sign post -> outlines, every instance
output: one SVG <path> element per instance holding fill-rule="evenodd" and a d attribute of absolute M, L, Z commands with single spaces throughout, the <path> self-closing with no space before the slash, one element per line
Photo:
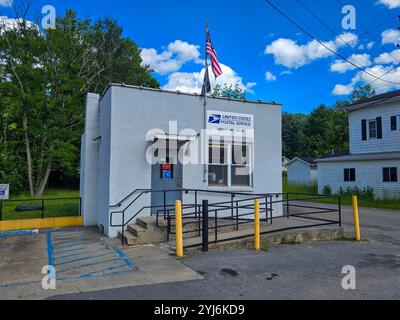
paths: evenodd
<path fill-rule="evenodd" d="M 0 200 L 8 200 L 9 198 L 9 184 L 0 184 Z"/>
<path fill-rule="evenodd" d="M 9 198 L 9 184 L 0 184 L 0 221 L 2 220 L 3 210 L 3 200 L 8 200 Z"/>

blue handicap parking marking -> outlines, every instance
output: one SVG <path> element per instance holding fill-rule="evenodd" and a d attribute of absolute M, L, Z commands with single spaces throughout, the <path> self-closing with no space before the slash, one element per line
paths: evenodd
<path fill-rule="evenodd" d="M 120 249 L 107 246 L 104 242 L 99 240 L 87 239 L 81 231 L 76 232 L 66 233 L 47 233 L 48 259 L 48 263 L 56 268 L 57 280 L 63 280 L 72 279 L 97 277 L 107 275 L 115 275 L 138 270 L 133 260 L 127 257 Z"/>

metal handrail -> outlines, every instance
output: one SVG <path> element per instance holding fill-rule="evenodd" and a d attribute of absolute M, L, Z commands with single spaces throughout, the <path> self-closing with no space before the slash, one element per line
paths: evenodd
<path fill-rule="evenodd" d="M 296 229 L 312 227 L 326 226 L 338 224 L 341 228 L 342 223 L 341 196 L 336 196 L 318 195 L 318 198 L 336 199 L 338 207 L 335 209 L 319 206 L 293 205 L 292 202 L 314 199 L 317 195 L 310 195 L 313 198 L 298 198 L 290 199 L 291 193 L 286 193 L 287 198 L 275 202 L 269 194 L 266 202 L 260 203 L 261 208 L 260 213 L 266 213 L 266 220 L 268 223 L 268 213 L 270 213 L 270 220 L 272 225 L 272 219 L 296 217 L 316 222 L 301 226 L 292 226 L 278 230 L 261 232 L 264 234 L 271 232 L 277 232 Z M 254 219 L 246 219 L 245 217 L 254 216 L 254 204 L 248 205 L 239 205 L 239 203 L 256 199 L 252 199 L 234 200 L 235 204 L 232 208 L 229 206 L 225 206 L 220 203 L 216 204 L 208 204 L 208 214 L 210 220 L 214 219 L 214 226 L 209 226 L 208 230 L 214 230 L 215 236 L 214 241 L 216 243 L 220 241 L 229 241 L 248 237 L 248 235 L 240 235 L 236 237 L 222 240 L 218 240 L 218 229 L 236 226 L 236 230 L 239 230 L 239 226 L 241 225 L 254 223 Z M 273 218 L 273 205 L 278 203 L 286 204 L 287 208 L 292 207 L 296 207 L 305 208 L 319 211 L 314 211 L 291 214 L 287 210 L 287 216 L 277 217 Z M 168 236 L 176 234 L 172 230 L 174 226 L 173 222 L 176 218 L 168 213 Z M 182 233 L 188 233 L 199 232 L 199 236 L 203 232 L 202 227 L 202 218 L 200 213 L 199 225 L 198 229 L 191 229 Z M 338 213 L 338 220 L 334 220 L 329 218 L 314 216 L 325 213 Z M 236 215 L 231 217 L 223 216 L 221 217 L 220 213 L 225 212 L 236 208 Z M 218 224 L 222 220 L 236 221 L 231 224 Z M 193 217 L 194 213 L 187 213 L 182 217 L 188 219 Z M 252 211 L 239 214 L 239 209 L 251 210 Z M 189 247 L 199 246 L 197 245 L 190 245 Z M 222 204 L 229 204 L 228 201 Z"/>
<path fill-rule="evenodd" d="M 116 205 L 110 206 L 110 208 L 121 207 L 124 202 L 136 193 L 139 192 L 141 193 L 136 197 L 122 210 L 114 211 L 110 212 L 110 227 L 121 227 L 121 231 L 122 243 L 124 237 L 125 227 L 141 213 L 146 209 L 150 209 L 163 208 L 164 210 L 168 207 L 165 202 L 166 195 L 167 193 L 176 192 L 188 193 L 193 192 L 195 193 L 195 197 L 197 200 L 197 194 L 200 193 L 218 194 L 231 195 L 231 202 L 223 202 L 220 204 L 230 203 L 232 204 L 234 197 L 239 196 L 266 197 L 272 196 L 268 194 L 258 194 L 238 192 L 222 191 L 214 190 L 192 189 L 185 189 L 163 190 L 136 189 L 123 199 Z M 164 205 L 158 206 L 144 206 L 127 220 L 125 218 L 125 214 L 127 210 L 133 206 L 143 195 L 150 193 L 164 193 Z M 113 223 L 113 216 L 117 213 L 122 215 L 122 224 L 117 225 Z M 196 202 L 196 205 L 191 205 L 191 207 L 195 207 L 196 209 L 199 207 Z M 240 201 L 248 201 L 249 199 L 244 200 L 237 200 Z M 279 193 L 272 194 L 279 196 Z M 170 211 L 168 211 L 168 215 L 170 215 Z M 186 206 L 185 209 L 189 208 Z M 231 210 L 233 210 L 232 205 Z M 157 220 L 158 222 L 158 215 Z"/>
<path fill-rule="evenodd" d="M 214 215 L 215 225 L 209 228 L 215 232 L 215 241 L 218 241 L 218 229 L 233 226 L 238 230 L 240 225 L 253 223 L 253 219 L 246 219 L 246 217 L 253 215 L 254 205 L 254 200 L 264 199 L 260 204 L 262 208 L 260 212 L 266 214 L 265 220 L 273 223 L 273 218 L 274 204 L 281 203 L 287 207 L 286 217 L 297 217 L 321 222 L 318 224 L 313 224 L 310 226 L 321 226 L 342 223 L 341 210 L 341 200 L 340 196 L 332 196 L 316 194 L 296 193 L 283 193 L 261 194 L 227 191 L 194 189 L 154 190 L 144 189 L 137 189 L 121 201 L 119 206 L 135 193 L 140 192 L 123 210 L 115 211 L 111 212 L 110 223 L 111 227 L 121 227 L 122 243 L 124 242 L 124 232 L 127 225 L 146 209 L 158 209 L 156 213 L 157 228 L 160 213 L 167 221 L 167 240 L 172 233 L 173 223 L 175 219 L 175 209 L 174 205 L 167 205 L 166 200 L 167 194 L 171 192 L 195 193 L 195 204 L 187 204 L 183 206 L 183 219 L 193 219 L 199 223 L 198 229 L 192 229 L 183 233 L 185 233 L 202 232 L 202 205 L 197 203 L 198 193 L 217 194 L 228 195 L 232 198 L 228 201 L 223 201 L 209 204 L 209 213 Z M 151 206 L 145 206 L 126 219 L 126 211 L 144 195 L 143 194 L 164 193 L 164 205 Z M 335 209 L 327 208 L 319 206 L 308 206 L 295 203 L 301 201 L 307 201 L 320 200 L 323 199 L 337 199 L 339 208 Z M 339 221 L 315 217 L 316 214 L 327 213 L 335 213 L 339 213 Z M 306 208 L 318 211 L 295 214 L 290 214 L 290 207 Z M 122 214 L 122 224 L 113 224 L 113 215 L 117 213 Z M 219 221 L 223 219 L 235 221 L 231 224 L 225 224 L 219 225 Z M 231 217 L 221 217 L 221 213 L 231 211 Z M 251 212 L 244 212 L 239 213 L 240 210 L 250 210 Z M 292 197 L 300 195 L 307 196 L 300 198 Z M 247 197 L 244 199 L 234 199 L 241 196 Z M 274 200 L 275 195 L 280 200 Z M 190 211 L 185 213 L 185 209 Z M 275 218 L 285 218 L 284 216 Z M 247 203 L 251 201 L 251 205 Z"/>

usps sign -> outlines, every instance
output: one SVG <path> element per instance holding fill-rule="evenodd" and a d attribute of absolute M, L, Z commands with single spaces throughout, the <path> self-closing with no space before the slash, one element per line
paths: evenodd
<path fill-rule="evenodd" d="M 207 114 L 208 124 L 208 129 L 216 129 L 222 131 L 238 131 L 243 132 L 247 130 L 254 130 L 254 116 L 250 114 L 244 114 L 225 112 L 220 111 L 208 110 Z"/>
<path fill-rule="evenodd" d="M 9 198 L 9 184 L 0 184 L 0 200 L 8 200 Z"/>

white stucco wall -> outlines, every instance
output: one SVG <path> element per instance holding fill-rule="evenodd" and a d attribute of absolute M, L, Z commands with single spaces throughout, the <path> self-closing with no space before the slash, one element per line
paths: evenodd
<path fill-rule="evenodd" d="M 203 104 L 203 99 L 197 96 L 172 93 L 161 91 L 140 90 L 136 88 L 113 85 L 108 90 L 100 102 L 99 133 L 101 140 L 99 147 L 98 185 L 97 198 L 97 216 L 98 224 L 104 225 L 105 233 L 111 237 L 115 237 L 120 228 L 109 228 L 109 217 L 110 211 L 116 211 L 109 207 L 117 203 L 132 191 L 136 189 L 151 189 L 151 165 L 146 162 L 146 152 L 149 145 L 145 138 L 149 130 L 157 128 L 169 133 L 169 121 L 177 121 L 179 131 L 190 128 L 200 132 L 204 125 Z M 257 193 L 282 193 L 282 180 L 281 105 L 248 103 L 209 98 L 207 109 L 247 114 L 253 114 L 255 123 L 254 176 L 252 188 L 229 189 L 216 189 L 230 191 L 234 190 Z M 183 170 L 183 188 L 208 189 L 208 185 L 203 176 L 204 165 L 186 165 Z M 150 204 L 150 195 L 145 195 L 126 214 L 126 219 L 130 218 L 142 207 Z M 213 197 L 209 195 L 206 197 L 210 202 L 217 201 L 227 201 L 231 197 Z M 275 215 L 281 215 L 282 209 L 278 204 L 275 208 Z M 184 195 L 183 202 L 193 202 L 193 198 Z M 121 222 L 121 216 L 117 214 L 113 217 L 115 223 Z M 150 213 L 146 210 L 140 214 L 146 216 Z M 199 201 L 206 198 L 199 195 Z"/>
<path fill-rule="evenodd" d="M 319 192 L 322 193 L 325 186 L 329 185 L 332 189 L 332 193 L 338 193 L 341 187 L 345 190 L 349 187 L 351 188 L 358 187 L 362 189 L 365 188 L 370 187 L 374 188 L 375 196 L 379 197 L 386 196 L 400 196 L 400 182 L 394 183 L 383 183 L 383 167 L 397 167 L 400 174 L 400 159 L 397 160 L 354 161 L 330 162 L 318 162 L 318 182 Z M 344 182 L 344 169 L 349 168 L 356 168 L 356 182 Z"/>
<path fill-rule="evenodd" d="M 98 136 L 99 124 L 99 95 L 93 94 L 88 94 L 86 101 L 85 124 L 85 132 L 81 138 L 81 158 L 80 181 L 80 195 L 82 199 L 82 205 L 81 207 L 85 226 L 95 226 L 97 223 L 97 205 L 98 199 L 97 195 L 98 175 L 98 163 L 99 159 L 98 150 L 98 145 L 92 141 Z"/>

